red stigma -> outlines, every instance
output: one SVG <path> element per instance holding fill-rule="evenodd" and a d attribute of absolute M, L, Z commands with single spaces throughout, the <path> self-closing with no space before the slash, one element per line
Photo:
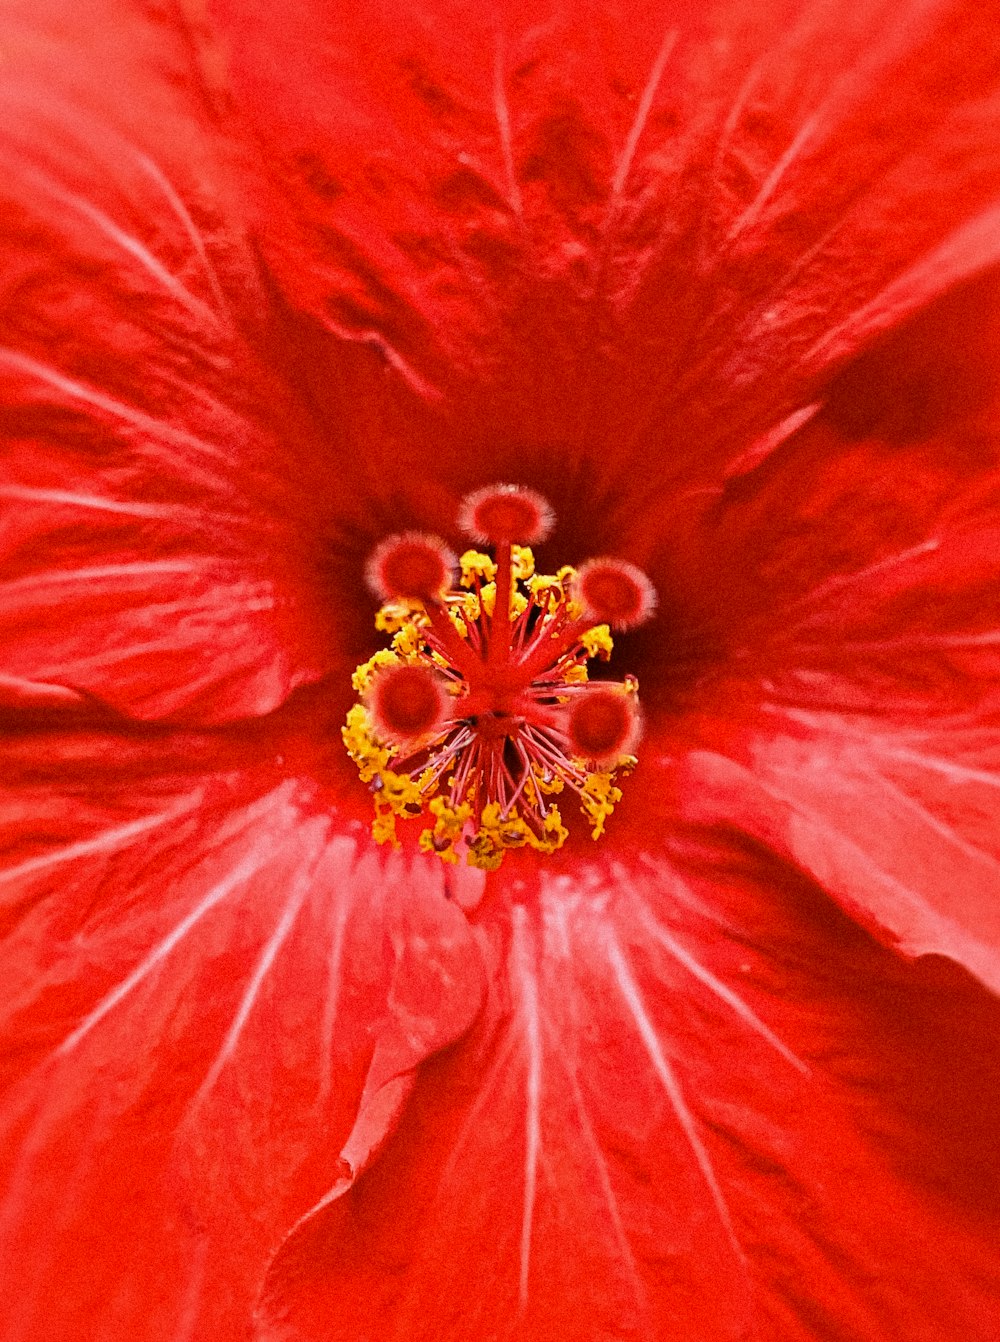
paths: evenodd
<path fill-rule="evenodd" d="M 632 629 L 648 620 L 655 610 L 656 596 L 654 588 L 642 570 L 625 561 L 608 558 L 589 560 L 579 568 L 574 588 L 574 595 L 589 616 L 619 631 Z"/>
<path fill-rule="evenodd" d="M 612 764 L 633 750 L 638 737 L 638 713 L 634 698 L 615 690 L 596 687 L 575 697 L 570 710 L 568 732 L 572 750 L 575 755 L 598 764 Z"/>
<path fill-rule="evenodd" d="M 434 601 L 450 586 L 456 565 L 455 556 L 443 542 L 435 537 L 418 533 L 406 533 L 389 537 L 379 545 L 370 558 L 366 572 L 368 585 L 381 600 L 406 599 Z"/>
<path fill-rule="evenodd" d="M 440 675 L 420 665 L 402 664 L 384 668 L 374 679 L 367 701 L 376 728 L 381 736 L 396 743 L 413 742 L 427 737 L 440 727 L 447 714 L 448 699 Z"/>
<path fill-rule="evenodd" d="M 534 491 L 518 486 L 502 484 L 479 489 L 466 496 L 459 511 L 459 525 L 464 534 L 477 541 L 494 545 L 519 543 L 529 545 L 542 541 L 549 535 L 554 518 L 547 501 Z"/>

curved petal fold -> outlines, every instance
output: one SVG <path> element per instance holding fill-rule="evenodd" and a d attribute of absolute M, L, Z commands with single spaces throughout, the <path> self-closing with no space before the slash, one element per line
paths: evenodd
<path fill-rule="evenodd" d="M 271 1263 L 255 1336 L 262 1342 L 490 1337 L 575 1342 L 593 1338 L 810 1340 L 905 1335 L 929 1342 L 952 1338 L 957 1317 L 976 1340 L 989 1338 L 996 1271 L 987 1228 L 996 1203 L 994 1120 L 979 1103 L 1000 1065 L 994 1045 L 981 1048 L 997 1004 L 956 969 L 923 970 L 888 954 L 838 915 L 819 890 L 779 863 L 743 848 L 700 847 L 661 862 L 582 866 L 571 882 L 551 873 L 525 883 L 528 905 L 481 906 L 479 927 L 508 971 L 477 1031 L 424 1067 L 398 1129 L 376 1164 L 317 1204 Z"/>
<path fill-rule="evenodd" d="M 236 772 L 115 771 L 94 736 L 88 749 L 49 735 L 48 751 L 64 753 L 55 785 L 43 754 L 2 795 L 0 818 L 8 859 L 0 878 L 4 1003 L 0 1025 L 3 1277 L 19 1288 L 5 1303 L 0 1329 L 3 1342 L 128 1337 L 143 1342 L 241 1337 L 268 1257 L 329 1182 L 375 1073 L 389 1088 L 405 1069 L 468 1029 L 482 997 L 482 967 L 461 910 L 444 898 L 438 869 L 374 856 L 354 824 L 331 818 L 299 780 L 264 781 Z"/>
<path fill-rule="evenodd" d="M 994 821 L 1000 777 L 995 726 L 942 724 L 894 730 L 880 721 L 797 710 L 774 713 L 770 732 L 752 738 L 742 762 L 714 752 L 694 752 L 686 760 L 679 789 L 689 820 L 738 827 L 783 855 L 806 872 L 850 914 L 882 940 L 911 956 L 937 954 L 953 958 L 995 991 L 1000 993 L 1000 912 L 996 896 L 1000 874 L 1000 849 Z"/>

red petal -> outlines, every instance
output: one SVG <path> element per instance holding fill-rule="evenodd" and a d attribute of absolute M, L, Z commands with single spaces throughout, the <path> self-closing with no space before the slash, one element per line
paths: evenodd
<path fill-rule="evenodd" d="M 185 713 L 204 721 L 264 713 L 336 662 L 328 606 L 329 559 L 316 517 L 316 499 L 329 495 L 330 427 L 322 432 L 278 377 L 280 339 L 265 318 L 269 302 L 230 190 L 227 151 L 192 70 L 189 33 L 132 5 L 102 0 L 83 11 L 57 3 L 11 4 L 4 9 L 5 76 L 0 101 L 0 193 L 5 224 L 0 245 L 0 380 L 6 447 L 0 473 L 0 565 L 0 658 L 7 674 L 86 690 L 145 718 Z"/>
<path fill-rule="evenodd" d="M 703 501 L 672 529 L 671 557 L 715 639 L 756 658 L 770 678 L 780 677 L 778 693 L 804 695 L 805 672 L 839 676 L 881 707 L 891 682 L 907 693 L 935 692 L 929 663 L 949 649 L 943 636 L 992 629 L 1000 511 L 994 443 L 1000 419 L 1000 279 L 996 274 L 952 291 L 846 365 L 827 390 L 825 400 L 778 436 L 751 447 Z M 983 643 L 978 664 L 955 643 L 949 657 L 956 671 L 989 666 L 988 643 Z M 961 674 L 939 679 L 941 698 L 953 695 Z"/>
<path fill-rule="evenodd" d="M 995 988 L 1000 988 L 1000 922 L 995 894 L 1000 873 L 1000 841 L 995 820 L 1000 761 L 996 746 L 1000 674 L 997 589 L 1000 578 L 1000 509 L 993 442 L 1000 417 L 994 353 L 1000 310 L 996 280 L 958 290 L 845 368 L 826 407 L 808 424 L 729 480 L 679 545 L 691 605 L 687 618 L 711 651 L 717 683 L 697 698 L 701 724 L 680 725 L 685 746 L 694 734 L 704 751 L 685 767 L 678 798 L 687 816 L 742 827 L 796 861 L 870 929 L 909 954 L 949 954 Z M 982 360 L 964 358 L 961 341 L 989 352 Z"/>
<path fill-rule="evenodd" d="M 686 762 L 681 787 L 689 818 L 741 827 L 809 872 L 849 913 L 887 943 L 912 956 L 933 953 L 948 955 L 1000 993 L 1000 912 L 996 896 L 1000 874 L 1000 842 L 995 821 L 1000 764 L 995 724 L 961 728 L 945 724 L 895 731 L 879 720 L 793 710 L 773 714 L 767 729 L 748 741 L 746 765 L 714 753 L 694 754 Z"/>
<path fill-rule="evenodd" d="M 461 913 L 443 897 L 440 867 L 375 857 L 353 829 L 316 812 L 307 789 L 291 780 L 263 792 L 239 774 L 116 778 L 94 739 L 87 764 L 63 759 L 54 789 L 43 756 L 18 790 L 4 795 L 0 818 L 17 846 L 0 880 L 4 919 L 12 923 L 2 947 L 4 1092 L 0 1113 L 0 1147 L 4 1163 L 0 1276 L 18 1285 L 0 1310 L 3 1342 L 34 1337 L 73 1342 L 84 1336 L 155 1342 L 180 1336 L 214 1342 L 243 1335 L 265 1265 L 288 1229 L 330 1183 L 361 1099 L 377 1084 L 403 1083 L 416 1064 L 467 1029 L 480 1003 L 482 968 Z M 47 759 L 60 758 L 59 740 L 49 738 Z"/>
<path fill-rule="evenodd" d="M 359 1337 L 465 1342 L 472 1336 L 582 1342 L 598 1337 L 793 1342 L 902 1335 L 920 1342 L 991 1338 L 998 1274 L 992 1237 L 998 1211 L 995 1109 L 986 1099 L 1000 1075 L 995 1033 L 1000 1008 L 955 969 L 910 967 L 881 950 L 832 910 L 819 890 L 771 862 L 717 850 L 674 866 L 575 867 L 571 884 L 557 874 L 526 879 L 539 905 L 495 912 L 486 928 L 507 980 L 478 1034 L 424 1069 L 405 1119 L 381 1161 L 352 1186 L 345 1180 L 296 1230 L 271 1266 L 257 1336 L 264 1342 L 352 1342 Z"/>
<path fill-rule="evenodd" d="M 553 488 L 563 512 L 596 497 L 609 500 L 611 515 L 597 517 L 608 540 L 680 470 L 711 468 L 815 397 L 817 382 L 879 332 L 998 258 L 995 200 L 1000 170 L 992 14 L 971 2 L 813 6 L 776 0 L 750 13 L 740 0 L 698 7 L 658 0 L 625 7 L 586 2 L 562 11 L 528 0 L 505 6 L 502 21 L 461 0 L 424 0 L 416 7 L 296 2 L 277 11 L 265 4 L 213 0 L 238 107 L 265 149 L 253 228 L 289 302 L 329 329 L 378 350 L 390 370 L 386 385 L 415 392 L 403 437 L 420 434 L 454 486 L 503 470 Z M 386 498 L 395 487 L 405 446 L 392 436 L 393 476 L 373 485 Z M 525 444 L 569 444 L 570 451 L 525 463 Z M 444 410 L 419 427 L 417 402 L 441 394 Z M 588 468 L 567 478 L 567 455 Z"/>
<path fill-rule="evenodd" d="M 997 259 L 995 15 L 972 3 L 730 6 L 574 6 L 563 18 L 525 2 L 506 7 L 503 36 L 477 6 L 214 5 L 220 49 L 149 6 L 16 0 L 5 9 L 3 108 L 5 411 L 14 444 L 0 486 L 17 509 L 3 531 L 3 709 L 101 717 L 94 696 L 134 714 L 215 720 L 268 713 L 298 684 L 341 666 L 365 616 L 352 595 L 373 528 L 438 527 L 459 493 L 486 477 L 555 486 L 571 544 L 597 551 L 626 536 L 631 558 L 691 569 L 682 522 L 722 491 L 720 461 L 753 555 L 723 514 L 706 528 L 689 605 L 737 565 L 758 585 L 747 610 L 710 628 L 748 672 L 705 729 L 695 815 L 763 836 L 881 934 L 912 951 L 945 950 L 994 982 L 995 760 L 985 684 L 994 675 L 995 465 L 960 403 L 967 389 L 982 410 L 996 345 L 967 339 L 984 285 L 967 289 L 928 403 L 913 344 L 878 345 L 884 330 Z M 5 1147 L 20 1142 L 1 1240 L 11 1254 L 7 1339 L 239 1337 L 266 1261 L 263 1337 L 454 1337 L 508 1329 L 527 1338 L 718 1337 L 988 1339 L 994 1327 L 996 1007 L 951 968 L 897 963 L 825 910 L 822 890 L 740 856 L 688 883 L 723 924 L 656 872 L 550 867 L 535 911 L 484 928 L 499 968 L 490 1020 L 414 1082 L 414 1064 L 466 1031 L 479 1000 L 479 958 L 437 883 L 358 855 L 353 831 L 271 761 L 251 782 L 234 734 L 184 742 L 184 765 L 154 767 L 158 736 L 62 745 L 8 806 L 21 920 L 4 953 L 15 1089 L 2 1116 Z M 316 1018 L 337 946 L 350 1010 Z M 108 790 L 102 762 L 132 751 L 145 768 Z M 234 200 L 241 193 L 271 276 L 262 282 Z M 785 515 L 790 473 L 803 461 L 821 464 Z M 861 601 L 840 581 L 889 560 Z M 825 524 L 789 546 L 779 517 Z M 639 806 L 647 846 L 660 799 Z M 874 835 L 859 795 L 887 815 Z M 776 465 L 771 495 L 752 472 Z"/>

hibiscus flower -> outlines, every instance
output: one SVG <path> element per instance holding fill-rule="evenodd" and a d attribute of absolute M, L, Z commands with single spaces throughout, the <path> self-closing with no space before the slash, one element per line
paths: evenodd
<path fill-rule="evenodd" d="M 0 22 L 3 464 L 0 717 L 3 726 L 1 1342 L 360 1342 L 364 1339 L 635 1342 L 986 1342 L 997 1335 L 1000 1013 L 997 357 L 1000 233 L 1000 76 L 994 7 L 965 0 L 714 0 L 503 4 L 225 0 L 7 0 Z M 640 682 L 644 736 L 604 837 L 577 828 L 556 852 L 514 848 L 495 871 L 372 839 L 372 797 L 341 742 L 355 670 L 382 646 L 365 569 L 388 536 L 417 532 L 459 549 L 461 499 L 501 481 L 547 498 L 555 523 L 534 548 L 543 573 L 604 555 L 647 573 L 659 596 L 655 619 L 615 637 L 615 666 Z"/>

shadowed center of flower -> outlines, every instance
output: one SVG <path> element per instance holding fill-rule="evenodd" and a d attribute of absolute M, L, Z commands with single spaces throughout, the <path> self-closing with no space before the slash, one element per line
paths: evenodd
<path fill-rule="evenodd" d="M 349 711 L 343 739 L 375 801 L 374 838 L 398 845 L 397 822 L 425 818 L 419 846 L 453 863 L 463 851 L 469 865 L 495 871 L 507 849 L 529 847 L 548 854 L 560 848 L 568 836 L 555 796 L 575 792 L 596 840 L 621 796 L 615 777 L 632 769 L 641 729 L 636 678 L 589 683 L 588 660 L 611 658 L 612 631 L 634 628 L 653 615 L 656 594 L 644 573 L 626 562 L 604 558 L 538 575 L 530 545 L 546 538 L 555 519 L 546 501 L 528 489 L 504 485 L 478 490 L 464 499 L 457 519 L 462 532 L 494 553 L 471 549 L 457 559 L 437 537 L 412 532 L 388 537 L 370 557 L 366 579 L 384 603 L 375 627 L 393 636 L 391 645 L 357 668 L 352 681 L 362 700 Z"/>

